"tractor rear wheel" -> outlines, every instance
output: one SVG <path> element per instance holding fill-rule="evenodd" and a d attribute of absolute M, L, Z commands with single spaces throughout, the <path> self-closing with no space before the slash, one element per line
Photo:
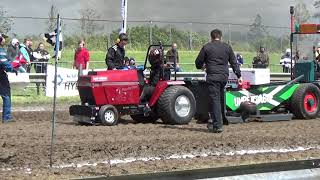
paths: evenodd
<path fill-rule="evenodd" d="M 164 123 L 169 124 L 175 124 L 179 125 L 183 124 L 187 124 L 191 121 L 195 114 L 196 110 L 196 102 L 194 96 L 191 91 L 187 88 L 183 86 L 171 86 L 166 89 L 160 97 L 158 101 L 158 114 L 161 118 Z"/>
<path fill-rule="evenodd" d="M 143 114 L 139 114 L 137 115 L 131 115 L 131 117 L 135 122 L 140 123 L 153 123 L 155 122 L 160 118 L 156 115 L 152 114 L 148 116 L 144 116 Z"/>
<path fill-rule="evenodd" d="M 291 111 L 295 116 L 296 118 L 303 119 L 313 119 L 317 117 L 319 113 L 320 107 L 319 109 L 320 101 L 320 93 L 319 89 L 316 85 L 312 84 L 302 84 L 294 93 L 291 100 Z"/>
<path fill-rule="evenodd" d="M 102 124 L 103 125 L 108 126 L 112 126 L 117 124 L 119 119 L 119 115 L 118 111 L 114 106 L 110 105 L 104 105 L 106 106 L 102 106 L 99 111 L 99 118 Z"/>

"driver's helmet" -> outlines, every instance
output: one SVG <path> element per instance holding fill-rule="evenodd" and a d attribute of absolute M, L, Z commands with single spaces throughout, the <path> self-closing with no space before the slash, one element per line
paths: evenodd
<path fill-rule="evenodd" d="M 163 63 L 161 59 L 162 55 L 162 51 L 159 49 L 152 49 L 151 51 L 150 49 L 149 56 L 149 62 L 151 66 L 158 66 L 162 64 Z"/>

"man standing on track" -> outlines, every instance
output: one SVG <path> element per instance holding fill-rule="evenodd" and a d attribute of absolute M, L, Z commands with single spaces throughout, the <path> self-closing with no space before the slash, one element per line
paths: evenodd
<path fill-rule="evenodd" d="M 203 46 L 195 62 L 197 69 L 206 69 L 207 77 L 206 75 L 206 80 L 209 92 L 209 112 L 212 123 L 209 123 L 207 127 L 208 127 L 209 131 L 215 133 L 219 133 L 223 132 L 223 117 L 225 117 L 224 111 L 225 107 L 224 98 L 224 89 L 227 83 L 229 74 L 229 69 L 228 62 L 229 62 L 235 74 L 237 75 L 239 83 L 242 83 L 241 72 L 238 65 L 236 60 L 235 55 L 232 49 L 228 44 L 221 42 L 222 34 L 220 30 L 216 29 L 211 32 L 211 42 L 210 42 Z"/>
<path fill-rule="evenodd" d="M 119 36 L 119 37 L 116 44 L 109 48 L 105 60 L 108 67 L 108 70 L 113 70 L 120 69 L 124 68 L 125 64 L 125 51 L 124 47 L 128 44 L 128 37 L 125 33 L 121 33 Z"/>
<path fill-rule="evenodd" d="M 5 37 L 8 37 L 1 33 L 0 34 L 0 96 L 2 97 L 3 101 L 2 123 L 7 123 L 12 121 L 11 108 L 11 93 L 10 86 L 7 74 L 7 72 L 15 72 L 17 75 L 17 71 L 15 71 L 9 62 L 8 58 L 7 57 L 6 51 L 3 47 L 5 43 Z"/>

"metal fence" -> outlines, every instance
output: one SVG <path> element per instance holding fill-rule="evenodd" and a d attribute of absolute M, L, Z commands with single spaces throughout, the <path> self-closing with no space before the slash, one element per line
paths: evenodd
<path fill-rule="evenodd" d="M 254 51 L 257 46 L 264 46 L 270 51 L 283 51 L 289 47 L 289 36 L 290 30 L 288 27 L 264 26 L 262 32 L 257 32 L 266 36 L 262 37 L 251 36 L 250 29 L 253 27 L 249 24 L 219 23 L 209 22 L 183 22 L 161 21 L 128 21 L 128 32 L 131 44 L 127 45 L 129 49 L 134 49 L 141 48 L 138 46 L 151 44 L 159 41 L 160 40 L 169 44 L 173 42 L 177 42 L 181 49 L 192 50 L 198 50 L 205 43 L 209 41 L 209 33 L 212 29 L 217 28 L 222 29 L 224 36 L 224 40 L 234 46 L 237 51 Z M 74 18 L 62 18 L 63 24 L 63 32 L 66 37 L 77 36 L 88 36 L 88 32 L 93 36 L 101 36 L 100 38 L 91 40 L 95 42 L 87 42 L 92 48 L 103 47 L 103 50 L 114 42 L 116 38 L 114 34 L 118 32 L 121 22 L 102 19 L 89 20 L 94 28 L 89 29 L 87 30 L 80 26 L 81 20 Z M 14 25 L 10 33 L 16 33 L 20 39 L 27 35 L 32 35 L 38 38 L 40 33 L 48 32 L 48 18 L 30 17 L 4 17 L 9 18 L 13 21 Z M 67 47 L 77 46 L 76 41 L 71 41 L 66 43 Z M 261 41 L 257 41 L 252 38 L 261 38 Z"/>

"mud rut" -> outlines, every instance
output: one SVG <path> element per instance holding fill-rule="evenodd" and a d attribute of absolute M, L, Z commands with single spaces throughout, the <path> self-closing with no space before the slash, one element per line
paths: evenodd
<path fill-rule="evenodd" d="M 11 178 L 23 178 L 31 176 L 42 178 L 48 176 L 55 178 L 84 176 L 112 174 L 112 175 L 121 174 L 179 170 L 186 169 L 248 164 L 263 162 L 295 160 L 320 157 L 320 120 L 314 120 L 304 121 L 298 120 L 287 122 L 260 123 L 256 122 L 246 124 L 228 125 L 223 134 L 215 134 L 207 133 L 206 125 L 193 123 L 185 126 L 170 126 L 159 123 L 153 124 L 137 124 L 126 118 L 117 126 L 112 127 L 96 126 L 80 126 L 73 123 L 67 112 L 59 110 L 57 120 L 57 132 L 54 158 L 56 166 L 87 162 L 92 163 L 105 161 L 109 159 L 122 159 L 134 157 L 138 158 L 149 157 L 157 157 L 165 159 L 146 162 L 138 161 L 125 164 L 116 164 L 111 167 L 107 164 L 99 164 L 95 166 L 86 166 L 79 168 L 72 167 L 68 168 L 56 168 L 52 170 L 48 169 L 51 132 L 51 112 L 15 112 L 14 116 L 17 122 L 0 125 L 0 177 Z M 292 149 L 300 147 L 312 147 L 305 151 L 283 153 L 277 152 L 262 153 L 247 155 L 230 155 L 230 152 L 245 150 Z M 166 159 L 166 157 L 176 154 L 195 154 L 201 154 L 209 152 L 219 154 L 206 157 L 199 156 L 192 159 Z"/>

